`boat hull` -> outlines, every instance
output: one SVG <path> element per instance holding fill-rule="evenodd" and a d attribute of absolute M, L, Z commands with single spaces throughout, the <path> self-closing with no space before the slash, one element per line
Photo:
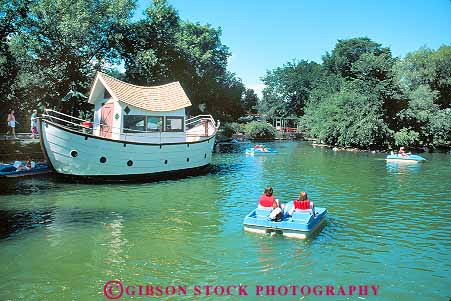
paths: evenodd
<path fill-rule="evenodd" d="M 43 164 L 37 164 L 35 168 L 29 169 L 24 169 L 16 171 L 4 172 L 0 172 L 0 179 L 9 178 L 15 178 L 30 177 L 38 175 L 47 174 L 51 172 L 50 168 L 47 165 Z M 8 164 L 4 166 L 13 166 Z"/>
<path fill-rule="evenodd" d="M 210 164 L 215 137 L 212 136 L 205 140 L 192 142 L 156 144 L 107 139 L 69 129 L 42 118 L 39 123 L 40 129 L 41 148 L 52 169 L 60 174 L 73 177 L 106 180 L 130 180 L 160 178 L 165 175 L 190 174 L 204 169 Z"/>
<path fill-rule="evenodd" d="M 406 162 L 414 163 L 423 162 L 427 160 L 422 157 L 417 155 L 410 155 L 403 157 L 405 156 L 397 155 L 387 155 L 386 160 L 386 161 L 395 162 Z"/>
<path fill-rule="evenodd" d="M 278 222 L 269 220 L 267 216 L 272 210 L 256 209 L 250 212 L 245 218 L 243 223 L 245 231 L 261 234 L 280 234 L 287 237 L 304 239 L 310 236 L 319 230 L 326 220 L 327 213 L 327 209 L 317 207 L 319 208 L 315 208 L 315 217 L 309 212 L 296 212 L 291 216 L 286 216 L 283 220 Z"/>

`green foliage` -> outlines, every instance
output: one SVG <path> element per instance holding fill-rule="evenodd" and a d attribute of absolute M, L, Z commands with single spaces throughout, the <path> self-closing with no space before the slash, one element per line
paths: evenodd
<path fill-rule="evenodd" d="M 0 2 L 0 103 L 4 104 L 8 100 L 15 109 L 54 108 L 72 113 L 89 108 L 84 97 L 72 97 L 88 94 L 96 70 L 105 71 L 123 80 L 139 85 L 151 85 L 179 81 L 185 89 L 193 104 L 190 114 L 197 114 L 204 109 L 223 120 L 233 120 L 242 115 L 241 99 L 245 89 L 241 80 L 227 70 L 227 60 L 231 54 L 228 48 L 221 41 L 221 30 L 210 26 L 181 20 L 176 9 L 163 0 L 152 0 L 143 19 L 135 21 L 131 19 L 136 0 L 14 0 Z M 119 65 L 125 66 L 125 74 L 121 74 L 117 69 Z"/>
<path fill-rule="evenodd" d="M 323 57 L 323 64 L 326 70 L 332 73 L 337 74 L 345 78 L 351 77 L 355 77 L 356 73 L 352 69 L 354 63 L 358 61 L 363 54 L 367 53 L 372 54 L 377 56 L 383 53 L 389 52 L 389 48 L 382 48 L 381 44 L 377 43 L 366 37 L 361 37 L 357 38 L 353 38 L 344 40 L 339 40 L 331 53 L 326 52 L 326 53 Z"/>
<path fill-rule="evenodd" d="M 260 122 L 254 121 L 245 125 L 245 136 L 250 139 L 273 139 L 277 133 L 274 127 L 270 124 L 265 122 Z"/>
<path fill-rule="evenodd" d="M 222 127 L 222 133 L 225 137 L 230 138 L 235 134 L 240 132 L 244 131 L 244 127 L 241 124 L 234 122 L 230 123 L 226 123 L 220 127 Z"/>
<path fill-rule="evenodd" d="M 256 113 L 257 111 L 257 104 L 259 100 L 257 95 L 253 89 L 246 89 L 241 103 L 244 110 L 251 113 Z"/>
<path fill-rule="evenodd" d="M 435 146 L 450 145 L 451 139 L 451 108 L 446 108 L 448 109 L 441 110 L 437 112 L 426 129 L 426 131 L 430 136 L 430 145 Z"/>
<path fill-rule="evenodd" d="M 309 134 L 331 145 L 352 146 L 366 148 L 382 144 L 386 136 L 391 133 L 384 123 L 381 105 L 376 102 L 370 102 L 367 97 L 353 92 L 345 92 L 345 91 L 330 96 L 317 106 L 309 106 L 303 119 L 309 130 Z"/>
<path fill-rule="evenodd" d="M 297 64 L 288 64 L 268 72 L 263 79 L 266 85 L 263 99 L 259 104 L 259 111 L 270 117 L 277 116 L 286 116 L 291 113 L 301 117 L 300 123 L 306 130 L 308 136 L 317 138 L 328 144 L 366 148 L 387 146 L 393 143 L 404 145 L 412 144 L 434 146 L 450 144 L 451 124 L 450 120 L 451 100 L 451 46 L 442 46 L 436 51 L 424 48 L 408 54 L 404 59 L 393 58 L 389 49 L 367 38 L 353 38 L 338 41 L 334 49 L 323 56 L 323 64 L 316 66 L 303 61 Z"/>
<path fill-rule="evenodd" d="M 89 91 L 89 87 L 96 70 L 102 68 L 105 64 L 115 62 L 118 53 L 113 49 L 114 41 L 119 33 L 118 28 L 128 21 L 135 3 L 131 0 L 111 0 L 107 1 L 85 0 L 42 0 L 38 1 L 29 1 L 28 12 L 23 22 L 9 41 L 10 49 L 20 67 L 20 73 L 12 87 L 16 92 L 21 104 L 29 109 L 35 107 L 62 108 L 69 110 L 81 104 L 79 99 L 65 103 L 60 102 L 70 91 L 84 94 Z"/>
<path fill-rule="evenodd" d="M 12 87 L 16 81 L 20 68 L 14 55 L 11 50 L 9 40 L 11 36 L 18 32 L 19 28 L 23 25 L 24 17 L 28 12 L 29 10 L 28 6 L 30 1 L 26 0 L 15 0 L 9 1 L 1 0 L 0 3 L 0 116 L 4 116 L 9 108 L 18 108 L 19 103 L 14 95 L 16 93 Z"/>
<path fill-rule="evenodd" d="M 419 133 L 413 130 L 408 129 L 406 128 L 402 128 L 401 130 L 395 133 L 394 132 L 394 137 L 395 145 L 398 146 L 414 145 L 418 143 L 419 141 Z"/>
<path fill-rule="evenodd" d="M 451 107 L 451 46 L 442 46 L 436 51 L 426 48 L 421 48 L 418 50 L 407 54 L 405 58 L 399 61 L 394 68 L 400 83 L 406 93 L 416 90 L 421 85 L 429 86 L 433 90 L 438 92 L 436 102 L 443 109 Z"/>
<path fill-rule="evenodd" d="M 210 26 L 180 20 L 177 11 L 164 0 L 156 0 L 147 8 L 145 18 L 135 23 L 130 24 L 124 31 L 124 38 L 121 42 L 121 54 L 125 58 L 126 76 L 126 81 L 139 85 L 147 85 L 162 84 L 174 81 L 180 81 L 192 102 L 191 114 L 199 113 L 199 107 L 205 107 L 207 112 L 211 113 L 222 120 L 233 120 L 244 114 L 240 104 L 245 85 L 233 73 L 227 72 L 227 60 L 230 55 L 228 48 L 220 42 L 221 30 Z"/>
<path fill-rule="evenodd" d="M 308 100 L 311 92 L 316 86 L 316 83 L 325 75 L 320 65 L 314 62 L 303 61 L 298 62 L 296 61 L 288 63 L 282 67 L 277 68 L 271 71 L 267 71 L 267 74 L 261 79 L 265 85 L 263 92 L 263 98 L 258 107 L 259 112 L 264 113 L 267 117 L 282 116 L 302 115 L 305 104 Z"/>
<path fill-rule="evenodd" d="M 445 144 L 451 140 L 451 130 L 450 109 L 440 109 L 439 105 L 435 103 L 438 97 L 439 92 L 431 90 L 429 86 L 425 85 L 421 85 L 409 93 L 409 99 L 407 108 L 401 111 L 399 114 L 401 121 L 416 131 L 419 135 L 419 141 L 423 144 L 433 146 Z"/>

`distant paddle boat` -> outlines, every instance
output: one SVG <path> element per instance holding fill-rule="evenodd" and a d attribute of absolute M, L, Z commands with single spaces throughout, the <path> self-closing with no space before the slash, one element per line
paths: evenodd
<path fill-rule="evenodd" d="M 415 163 L 422 162 L 426 161 L 426 159 L 418 155 L 406 154 L 392 154 L 386 156 L 386 161 L 389 162 L 408 162 Z"/>
<path fill-rule="evenodd" d="M 261 234 L 273 233 L 280 234 L 287 237 L 303 239 L 309 237 L 312 233 L 316 232 L 325 221 L 327 214 L 327 208 L 314 207 L 314 212 L 312 209 L 302 210 L 296 210 L 290 216 L 286 213 L 281 221 L 274 221 L 269 217 L 272 211 L 272 208 L 257 208 L 251 211 L 245 218 L 243 222 L 245 231 Z M 285 206 L 290 206 L 289 203 Z"/>
<path fill-rule="evenodd" d="M 48 165 L 39 163 L 33 164 L 33 166 L 29 168 L 26 167 L 25 162 L 16 161 L 16 164 L 0 164 L 0 178 L 16 178 L 48 173 L 51 171 Z"/>
<path fill-rule="evenodd" d="M 278 153 L 277 151 L 272 149 L 273 148 L 266 147 L 263 145 L 257 145 L 249 149 L 248 147 L 246 150 L 246 155 L 259 155 L 274 154 Z"/>

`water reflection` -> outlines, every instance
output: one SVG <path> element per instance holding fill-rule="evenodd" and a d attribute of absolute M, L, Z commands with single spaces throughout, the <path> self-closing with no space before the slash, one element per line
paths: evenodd
<path fill-rule="evenodd" d="M 6 195 L 0 195 L 0 236 L 7 239 L 0 240 L 0 278 L 5 279 L 3 299 L 92 299 L 102 295 L 102 285 L 112 278 L 124 279 L 130 283 L 181 284 L 274 283 L 287 285 L 295 283 L 318 284 L 336 283 L 353 284 L 359 279 L 380 285 L 385 289 L 379 300 L 393 300 L 401 293 L 405 300 L 425 300 L 424 296 L 445 296 L 451 285 L 449 276 L 451 247 L 450 241 L 451 172 L 448 155 L 432 155 L 424 165 L 414 164 L 385 163 L 382 154 L 335 152 L 313 148 L 305 143 L 275 142 L 266 144 L 279 151 L 279 155 L 250 157 L 244 155 L 245 143 L 223 147 L 214 155 L 210 174 L 188 178 L 140 184 L 86 185 L 49 181 L 26 181 L 13 186 Z M 242 223 L 245 215 L 257 205 L 258 197 L 268 183 L 273 186 L 277 197 L 284 202 L 293 200 L 304 189 L 318 207 L 327 207 L 329 215 L 323 229 L 306 241 L 244 232 Z M 424 284 L 422 297 L 414 293 L 419 283 Z"/>
<path fill-rule="evenodd" d="M 24 179 L 16 178 L 10 178 L 0 179 L 0 196 L 5 195 L 14 195 L 19 194 L 24 195 L 28 195 L 48 190 L 55 188 L 55 184 L 50 176 L 51 175 L 41 175 L 37 178 L 22 178 Z"/>
<path fill-rule="evenodd" d="M 42 227 L 51 223 L 53 218 L 52 219 L 53 209 L 42 208 L 44 209 L 40 209 L 31 211 L 5 210 L 0 210 L 0 239 L 7 238 L 18 234 L 24 231 L 36 229 Z"/>

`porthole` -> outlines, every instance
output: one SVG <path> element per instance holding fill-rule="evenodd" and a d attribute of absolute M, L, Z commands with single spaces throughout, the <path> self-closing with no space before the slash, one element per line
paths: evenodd
<path fill-rule="evenodd" d="M 186 160 L 188 163 L 190 159 L 188 158 Z"/>
<path fill-rule="evenodd" d="M 205 158 L 207 158 L 207 154 L 205 152 L 204 157 Z"/>
<path fill-rule="evenodd" d="M 191 147 L 189 146 L 191 145 L 187 144 L 187 148 Z"/>
<path fill-rule="evenodd" d="M 133 161 L 132 160 L 128 160 L 127 162 L 127 166 L 132 166 L 133 165 Z"/>
<path fill-rule="evenodd" d="M 168 162 L 168 160 L 166 160 L 165 159 L 164 164 L 167 164 Z"/>
<path fill-rule="evenodd" d="M 72 150 L 70 153 L 70 156 L 74 158 L 78 156 L 78 152 L 76 150 Z"/>
<path fill-rule="evenodd" d="M 101 157 L 100 159 L 100 163 L 106 163 L 107 160 L 106 157 Z"/>

